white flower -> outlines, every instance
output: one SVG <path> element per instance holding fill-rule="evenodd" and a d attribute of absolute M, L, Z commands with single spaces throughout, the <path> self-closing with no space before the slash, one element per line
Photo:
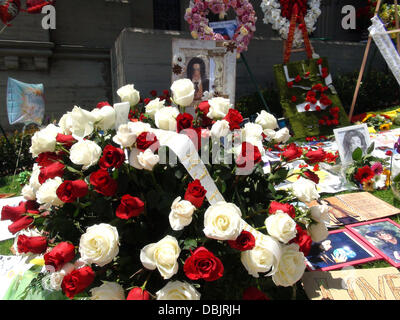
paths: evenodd
<path fill-rule="evenodd" d="M 272 276 L 273 282 L 278 286 L 282 286 L 286 287 L 291 286 L 301 279 L 304 273 L 305 267 L 304 258 L 304 254 L 299 250 L 299 246 L 294 243 L 283 247 L 282 254 L 276 273 Z"/>
<path fill-rule="evenodd" d="M 212 125 L 211 132 L 210 130 L 211 136 L 212 136 L 218 139 L 221 137 L 224 137 L 228 135 L 230 131 L 230 129 L 229 122 L 225 120 L 218 120 Z"/>
<path fill-rule="evenodd" d="M 131 131 L 129 125 L 130 123 L 126 124 L 124 124 L 120 125 L 117 131 L 117 134 L 113 137 L 113 141 L 121 146 L 121 147 L 126 148 L 130 147 L 136 142 L 136 138 L 137 138 L 136 134 Z"/>
<path fill-rule="evenodd" d="M 121 100 L 121 102 L 129 102 L 129 103 L 132 107 L 138 104 L 140 100 L 140 92 L 135 89 L 133 84 L 129 84 L 122 87 L 117 90 L 117 93 Z"/>
<path fill-rule="evenodd" d="M 386 182 L 387 178 L 385 174 L 379 174 L 381 175 L 376 175 L 374 178 L 374 186 L 373 184 L 374 189 L 382 189 L 386 187 Z"/>
<path fill-rule="evenodd" d="M 161 102 L 159 98 L 156 98 L 148 103 L 145 107 L 146 113 L 147 114 L 153 119 L 155 118 L 155 113 L 162 108 L 165 107 L 165 100 L 161 100 Z"/>
<path fill-rule="evenodd" d="M 228 113 L 232 105 L 231 104 L 229 99 L 221 97 L 215 97 L 208 101 L 209 105 L 210 105 L 209 112 L 208 111 L 207 117 L 215 120 L 219 120 L 224 118 Z"/>
<path fill-rule="evenodd" d="M 40 153 L 47 152 L 54 152 L 56 145 L 56 138 L 57 134 L 63 132 L 60 128 L 50 123 L 48 126 L 41 130 L 36 132 L 32 137 L 31 142 L 30 152 L 35 159 Z"/>
<path fill-rule="evenodd" d="M 173 237 L 168 235 L 156 243 L 149 244 L 142 249 L 140 253 L 140 259 L 144 267 L 150 270 L 154 270 L 157 268 L 161 275 L 164 279 L 168 279 L 178 272 L 178 262 L 177 260 L 180 254 L 181 250 L 179 246 L 178 241 Z"/>
<path fill-rule="evenodd" d="M 243 251 L 241 254 L 241 261 L 244 266 L 250 275 L 257 278 L 259 277 L 259 273 L 264 273 L 268 272 L 267 276 L 274 274 L 278 265 L 281 252 L 281 247 L 278 241 L 269 236 L 264 236 L 263 238 L 257 239 L 255 247 L 251 250 Z"/>
<path fill-rule="evenodd" d="M 38 164 L 36 162 L 33 166 L 33 168 L 31 176 L 29 181 L 29 185 L 35 190 L 35 192 L 39 189 L 41 185 L 38 179 L 40 172 L 40 168 Z"/>
<path fill-rule="evenodd" d="M 317 192 L 316 185 L 314 182 L 308 179 L 301 177 L 301 178 L 295 181 L 292 185 L 292 189 L 293 195 L 299 199 L 301 201 L 305 203 L 312 202 L 310 201 L 315 200 L 319 199 L 319 193 Z"/>
<path fill-rule="evenodd" d="M 190 106 L 193 102 L 194 96 L 195 91 L 193 82 L 189 79 L 181 79 L 174 81 L 174 82 L 171 87 L 172 97 L 173 101 L 178 105 L 184 107 Z"/>
<path fill-rule="evenodd" d="M 150 124 L 138 121 L 136 122 L 129 122 L 128 125 L 129 131 L 136 135 L 136 137 L 140 135 L 141 133 L 146 132 L 151 132 L 152 130 L 151 126 Z"/>
<path fill-rule="evenodd" d="M 61 291 L 61 286 L 64 276 L 70 273 L 71 272 L 75 269 L 74 265 L 71 263 L 66 263 L 59 272 L 52 272 L 50 275 L 49 283 L 48 285 L 50 290 Z"/>
<path fill-rule="evenodd" d="M 102 151 L 101 147 L 94 142 L 90 140 L 80 140 L 71 147 L 70 152 L 70 158 L 71 162 L 77 165 L 83 165 L 82 169 L 85 170 L 92 166 L 96 164 L 101 157 Z"/>
<path fill-rule="evenodd" d="M 89 135 L 93 132 L 94 128 L 94 123 L 96 120 L 95 116 L 90 112 L 77 106 L 75 106 L 72 111 L 67 113 L 63 115 L 59 121 L 59 125 L 62 130 L 64 134 L 69 134 L 73 135 L 75 139 L 83 138 Z"/>
<path fill-rule="evenodd" d="M 159 163 L 160 159 L 158 155 L 155 155 L 151 149 L 149 148 L 144 151 L 145 152 L 140 152 L 137 156 L 137 160 L 139 164 L 142 168 L 143 169 L 150 171 L 152 171 L 154 166 Z M 139 167 L 135 167 L 138 169 L 139 169 Z"/>
<path fill-rule="evenodd" d="M 22 189 L 21 191 L 21 195 L 23 196 L 25 200 L 36 200 L 36 193 L 32 186 L 30 184 L 26 184 Z"/>
<path fill-rule="evenodd" d="M 181 197 L 177 197 L 174 201 L 171 207 L 171 210 L 169 216 L 169 221 L 172 229 L 176 231 L 182 230 L 185 226 L 189 225 L 192 221 L 192 216 L 196 208 L 192 203 L 186 200 L 181 200 Z"/>
<path fill-rule="evenodd" d="M 275 130 L 270 129 L 266 129 L 264 130 L 263 131 L 264 135 L 266 135 L 266 136 L 265 140 L 266 139 L 269 141 L 275 140 L 276 132 Z"/>
<path fill-rule="evenodd" d="M 82 259 L 89 264 L 93 263 L 101 267 L 109 263 L 118 255 L 119 251 L 119 237 L 118 233 L 117 228 L 108 224 L 102 223 L 91 226 L 87 228 L 85 233 L 81 235 L 79 246 L 79 251 Z"/>
<path fill-rule="evenodd" d="M 313 223 L 308 226 L 307 230 L 309 235 L 310 235 L 313 242 L 320 242 L 324 240 L 328 237 L 329 233 L 325 223 L 321 222 L 317 222 L 319 223 Z"/>
<path fill-rule="evenodd" d="M 228 203 L 224 201 L 219 201 L 209 207 L 206 211 L 204 215 L 204 232 L 207 237 L 218 240 L 234 240 L 238 237 L 242 230 L 241 215 L 242 215 L 240 209 L 236 205 L 232 203 Z"/>
<path fill-rule="evenodd" d="M 314 221 L 319 222 L 326 223 L 324 224 L 329 224 L 330 220 L 329 213 L 329 206 L 325 205 L 318 205 L 316 206 L 312 206 L 310 209 L 311 217 Z"/>
<path fill-rule="evenodd" d="M 269 129 L 273 130 L 279 128 L 277 120 L 273 115 L 264 110 L 263 109 L 259 115 L 258 113 L 258 116 L 255 121 L 256 124 L 261 125 L 263 129 Z"/>
<path fill-rule="evenodd" d="M 295 237 L 297 232 L 296 227 L 296 222 L 287 214 L 280 210 L 279 210 L 274 214 L 270 215 L 265 221 L 265 224 L 269 235 L 282 242 L 286 243 Z"/>
<path fill-rule="evenodd" d="M 262 141 L 262 137 L 263 129 L 261 125 L 248 122 L 250 123 L 246 123 L 244 127 L 241 131 L 242 135 L 242 141 L 246 141 L 251 143 L 254 142 Z"/>
<path fill-rule="evenodd" d="M 114 127 L 116 119 L 116 112 L 114 108 L 110 106 L 105 106 L 100 109 L 98 108 L 93 109 L 91 112 L 95 118 L 95 122 L 94 125 L 101 130 L 108 130 Z"/>
<path fill-rule="evenodd" d="M 290 138 L 290 133 L 288 128 L 284 127 L 276 132 L 275 135 L 274 140 L 278 143 L 286 143 Z"/>
<path fill-rule="evenodd" d="M 177 127 L 177 123 L 176 119 L 179 114 L 179 110 L 177 108 L 173 107 L 163 107 L 155 113 L 155 122 L 156 126 L 160 129 L 174 131 L 176 131 Z"/>
<path fill-rule="evenodd" d="M 101 286 L 93 288 L 90 291 L 91 295 L 90 300 L 125 300 L 125 293 L 123 287 L 119 284 L 115 282 L 104 282 Z"/>
<path fill-rule="evenodd" d="M 159 300 L 200 300 L 200 293 L 191 285 L 186 282 L 176 281 L 171 281 L 156 293 L 156 299 Z"/>
<path fill-rule="evenodd" d="M 56 193 L 57 188 L 61 185 L 63 181 L 60 177 L 56 177 L 53 179 L 49 179 L 45 181 L 38 190 L 36 194 L 37 199 L 37 203 L 45 205 L 46 208 L 50 208 L 52 206 L 62 206 L 65 204 L 58 197 Z"/>

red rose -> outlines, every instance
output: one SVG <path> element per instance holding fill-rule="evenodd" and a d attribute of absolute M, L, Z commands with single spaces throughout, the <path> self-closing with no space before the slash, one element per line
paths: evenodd
<path fill-rule="evenodd" d="M 72 299 L 75 295 L 80 293 L 86 289 L 93 281 L 96 276 L 90 266 L 86 266 L 81 268 L 74 270 L 70 273 L 64 276 L 61 286 L 62 290 L 68 298 Z"/>
<path fill-rule="evenodd" d="M 58 133 L 56 139 L 57 142 L 61 144 L 66 148 L 70 148 L 76 141 L 73 137 L 72 135 L 66 135 Z"/>
<path fill-rule="evenodd" d="M 170 95 L 169 90 L 163 90 L 163 95 L 168 97 Z"/>
<path fill-rule="evenodd" d="M 103 153 L 101 159 L 100 157 L 99 164 L 100 168 L 104 169 L 115 168 L 119 168 L 123 163 L 125 159 L 125 155 L 123 150 L 119 148 L 117 148 L 111 145 L 107 145 L 103 150 Z"/>
<path fill-rule="evenodd" d="M 243 300 L 270 300 L 263 292 L 258 289 L 254 287 L 248 287 L 243 293 Z"/>
<path fill-rule="evenodd" d="M 326 95 L 322 94 L 321 93 L 320 101 L 322 104 L 328 106 L 332 104 L 332 102 Z"/>
<path fill-rule="evenodd" d="M 358 170 L 354 177 L 358 182 L 363 183 L 373 178 L 375 174 L 374 173 L 372 169 L 367 165 L 363 167 L 358 169 Z"/>
<path fill-rule="evenodd" d="M 321 119 L 319 120 L 318 121 L 319 125 L 325 125 L 326 121 L 325 123 L 325 120 Z"/>
<path fill-rule="evenodd" d="M 65 264 L 71 261 L 75 256 L 75 248 L 73 244 L 68 242 L 61 242 L 55 246 L 52 250 L 44 255 L 45 266 L 46 264 L 55 268 L 55 271 L 59 271 L 64 265 Z"/>
<path fill-rule="evenodd" d="M 204 279 L 206 281 L 215 281 L 223 276 L 224 268 L 222 262 L 211 252 L 204 247 L 198 247 L 193 253 L 184 263 L 184 271 L 187 277 L 192 280 Z"/>
<path fill-rule="evenodd" d="M 180 113 L 177 117 L 176 119 L 177 123 L 177 131 L 178 133 L 185 129 L 188 129 L 193 127 L 193 117 L 191 114 L 185 113 Z"/>
<path fill-rule="evenodd" d="M 390 156 L 394 155 L 392 154 L 394 153 L 390 150 L 387 150 L 385 154 L 385 155 Z"/>
<path fill-rule="evenodd" d="M 33 200 L 29 200 L 25 202 L 26 211 L 27 213 L 34 214 L 38 214 L 40 213 L 39 209 L 40 205 L 35 201 Z"/>
<path fill-rule="evenodd" d="M 285 151 L 281 153 L 282 157 L 287 161 L 291 161 L 302 156 L 303 152 L 302 149 L 295 144 L 293 143 L 291 143 Z"/>
<path fill-rule="evenodd" d="M 297 97 L 296 96 L 292 96 L 291 99 L 291 100 L 293 103 L 297 101 Z"/>
<path fill-rule="evenodd" d="M 317 149 L 319 150 L 313 151 L 308 151 L 305 155 L 306 159 L 307 158 L 306 162 L 309 164 L 312 164 L 324 161 L 326 157 L 326 152 L 321 148 Z"/>
<path fill-rule="evenodd" d="M 318 175 L 313 172 L 309 170 L 305 171 L 302 173 L 310 180 L 317 184 L 319 183 L 319 179 Z"/>
<path fill-rule="evenodd" d="M 305 106 L 305 110 L 308 111 L 310 110 L 310 104 L 308 104 Z"/>
<path fill-rule="evenodd" d="M 287 214 L 292 218 L 294 219 L 296 215 L 295 208 L 291 204 L 285 203 L 281 203 L 274 201 L 273 200 L 270 204 L 269 209 L 269 214 L 275 214 L 276 212 L 276 211 L 280 210 Z"/>
<path fill-rule="evenodd" d="M 323 91 L 323 87 L 322 84 L 315 84 L 311 89 L 311 90 L 318 91 L 322 92 Z"/>
<path fill-rule="evenodd" d="M 296 76 L 294 81 L 296 82 L 300 82 L 302 79 L 300 75 L 298 75 Z"/>
<path fill-rule="evenodd" d="M 44 167 L 48 166 L 61 159 L 61 157 L 54 152 L 44 152 L 39 154 L 35 161 L 37 162 L 40 167 Z"/>
<path fill-rule="evenodd" d="M 157 95 L 157 91 L 155 90 L 151 90 L 150 93 L 151 96 L 156 97 Z"/>
<path fill-rule="evenodd" d="M 143 101 L 143 102 L 146 106 L 151 100 L 150 98 L 145 98 Z"/>
<path fill-rule="evenodd" d="M 96 108 L 100 109 L 104 107 L 105 106 L 111 106 L 109 102 L 107 101 L 102 101 L 104 102 L 99 102 L 96 107 Z"/>
<path fill-rule="evenodd" d="M 13 234 L 17 233 L 19 231 L 27 228 L 31 226 L 34 221 L 35 220 L 31 217 L 27 216 L 22 216 L 22 217 L 15 221 L 10 225 L 8 227 L 9 232 Z"/>
<path fill-rule="evenodd" d="M 8 206 L 10 205 L 3 206 L 1 213 L 1 220 L 10 220 L 14 222 L 15 221 L 19 219 L 27 212 L 26 209 L 26 203 L 25 201 L 21 201 L 18 206 Z"/>
<path fill-rule="evenodd" d="M 64 173 L 65 165 L 60 162 L 55 162 L 45 167 L 40 168 L 40 172 L 38 178 L 39 183 L 41 184 L 45 183 L 46 180 L 55 178 L 56 177 L 62 177 Z"/>
<path fill-rule="evenodd" d="M 208 102 L 209 101 L 204 101 L 202 102 L 197 106 L 197 110 L 201 112 L 202 114 L 207 115 L 209 112 L 210 106 Z"/>
<path fill-rule="evenodd" d="M 255 246 L 255 238 L 252 233 L 251 233 L 247 231 L 242 231 L 240 235 L 235 239 L 237 240 L 229 240 L 227 241 L 230 247 L 237 250 L 241 251 L 245 251 L 253 249 Z"/>
<path fill-rule="evenodd" d="M 136 140 L 137 148 L 142 151 L 144 151 L 149 148 L 154 152 L 158 151 L 159 145 L 160 145 L 156 136 L 154 133 L 146 132 L 142 132 L 137 138 Z"/>
<path fill-rule="evenodd" d="M 144 210 L 144 202 L 140 199 L 136 197 L 134 197 L 128 194 L 122 196 L 121 201 L 116 211 L 116 216 L 122 219 L 128 219 L 132 217 L 136 217 L 140 215 Z"/>
<path fill-rule="evenodd" d="M 316 106 L 316 111 L 321 111 L 321 107 L 320 106 Z"/>
<path fill-rule="evenodd" d="M 200 208 L 204 202 L 205 196 L 207 192 L 202 185 L 201 186 L 200 180 L 197 179 L 190 183 L 189 183 L 184 196 L 184 200 L 186 200 L 192 203 L 196 208 Z"/>
<path fill-rule="evenodd" d="M 17 244 L 18 252 L 21 253 L 29 253 L 40 254 L 46 251 L 47 247 L 47 238 L 42 236 L 30 237 L 29 237 L 25 235 L 19 235 L 17 240 Z"/>
<path fill-rule="evenodd" d="M 127 300 L 150 300 L 150 296 L 148 292 L 149 291 L 143 290 L 139 287 L 136 287 L 129 291 L 126 301 Z"/>
<path fill-rule="evenodd" d="M 317 64 L 320 65 L 322 64 L 323 60 L 322 58 L 321 58 L 317 60 Z"/>
<path fill-rule="evenodd" d="M 242 148 L 241 152 L 239 156 L 236 160 L 236 165 L 240 168 L 244 168 L 245 166 L 247 169 L 249 164 L 252 167 L 256 164 L 260 162 L 262 157 L 260 152 L 257 146 L 253 146 L 252 144 L 247 142 L 243 142 L 242 144 Z"/>
<path fill-rule="evenodd" d="M 333 119 L 332 121 L 332 125 L 337 126 L 339 123 L 340 122 L 336 119 Z"/>
<path fill-rule="evenodd" d="M 291 243 L 295 243 L 299 245 L 299 249 L 306 257 L 309 253 L 311 248 L 312 240 L 310 236 L 308 235 L 307 231 L 302 229 L 299 225 L 296 225 L 296 227 L 297 233 L 295 238 L 288 242 Z"/>
<path fill-rule="evenodd" d="M 287 84 L 288 88 L 292 88 L 293 86 L 293 81 L 289 81 L 291 82 L 287 82 Z"/>
<path fill-rule="evenodd" d="M 75 202 L 77 198 L 81 198 L 85 196 L 88 192 L 88 187 L 87 183 L 83 180 L 76 180 L 74 181 L 66 180 L 57 188 L 56 193 L 59 199 L 65 203 L 71 203 Z"/>
<path fill-rule="evenodd" d="M 240 129 L 240 125 L 243 121 L 243 118 L 240 112 L 234 109 L 229 109 L 228 114 L 223 119 L 229 122 L 230 130 L 232 131 L 236 129 Z"/>
<path fill-rule="evenodd" d="M 108 172 L 105 170 L 101 169 L 92 173 L 90 176 L 90 184 L 94 185 L 94 190 L 97 192 L 106 196 L 112 196 L 116 193 L 118 185 L 116 180 L 112 179 Z"/>

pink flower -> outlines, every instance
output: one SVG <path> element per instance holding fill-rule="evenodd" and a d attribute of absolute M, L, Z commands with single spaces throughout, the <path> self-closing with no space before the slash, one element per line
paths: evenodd
<path fill-rule="evenodd" d="M 373 164 L 371 168 L 375 175 L 379 175 L 383 173 L 383 167 L 381 163 L 379 162 L 377 162 Z"/>

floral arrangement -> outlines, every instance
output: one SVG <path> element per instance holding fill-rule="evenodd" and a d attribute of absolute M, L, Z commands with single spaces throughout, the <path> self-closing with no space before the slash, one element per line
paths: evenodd
<path fill-rule="evenodd" d="M 312 241 L 320 242 L 327 237 L 328 208 L 322 204 L 310 208 L 300 205 L 318 199 L 315 174 L 304 167 L 299 174 L 290 172 L 286 164 L 301 159 L 314 166 L 333 157 L 320 150 L 305 150 L 293 144 L 285 146 L 290 136 L 287 128 L 278 129 L 277 119 L 265 111 L 260 112 L 254 122 L 242 124 L 243 118 L 227 99 L 216 97 L 199 105 L 195 118 L 184 110 L 193 102 L 194 84 L 188 79 L 181 79 L 171 85 L 171 105 L 167 106 L 157 98 L 140 106 L 140 93 L 130 84 L 117 90 L 122 102 L 133 110 L 144 108 L 145 114 L 122 120 L 120 104 L 110 105 L 101 103 L 90 112 L 77 106 L 61 117 L 57 125 L 51 123 L 33 135 L 30 151 L 36 162 L 29 180 L 22 191 L 25 200 L 15 207 L 4 206 L 0 219 L 13 221 L 8 230 L 16 235 L 13 249 L 16 254 L 42 258 L 44 266 L 40 278 L 44 290 L 61 292 L 70 299 L 111 299 L 145 300 L 154 299 L 267 298 L 265 291 L 272 286 L 290 287 L 300 280 L 305 270 L 304 256 L 308 254 Z M 267 148 L 282 143 L 281 161 L 270 163 L 265 157 Z M 287 190 L 277 190 L 276 186 L 295 174 L 300 177 Z M 225 289 L 239 282 L 243 292 Z"/>
<path fill-rule="evenodd" d="M 193 39 L 225 41 L 225 39 L 220 33 L 215 33 L 209 25 L 209 21 L 207 15 L 211 12 L 219 15 L 220 19 L 224 18 L 230 7 L 236 12 L 238 26 L 232 39 L 234 45 L 237 49 L 237 53 L 239 54 L 244 51 L 246 51 L 256 29 L 255 23 L 256 25 L 257 18 L 252 4 L 247 0 L 195 0 L 190 2 L 190 6 L 186 11 L 184 18 L 188 22 Z M 228 44 L 228 49 L 233 45 Z"/>
<path fill-rule="evenodd" d="M 288 36 L 293 7 L 296 3 L 298 7 L 299 12 L 301 12 L 304 18 L 305 26 L 301 24 L 296 27 L 294 35 L 293 47 L 300 47 L 303 41 L 303 36 L 301 28 L 306 28 L 309 33 L 313 32 L 318 18 L 321 13 L 320 6 L 320 0 L 315 0 L 287 1 L 267 0 L 263 0 L 261 4 L 261 8 L 264 13 L 264 23 L 271 24 L 273 29 L 278 31 L 281 38 L 286 40 Z"/>
<path fill-rule="evenodd" d="M 390 171 L 388 168 L 387 160 L 375 157 L 371 154 L 374 149 L 374 142 L 369 147 L 365 155 L 364 156 L 361 148 L 355 149 L 352 155 L 353 162 L 346 170 L 345 172 L 347 180 L 353 183 L 362 190 L 371 191 L 385 189 L 390 185 Z"/>
<path fill-rule="evenodd" d="M 366 115 L 362 121 L 362 123 L 365 123 L 370 127 L 374 128 L 374 130 L 378 130 L 382 131 L 389 130 L 391 127 L 392 123 L 392 119 L 390 116 L 382 114 L 383 115 L 375 114 L 371 114 L 373 113 Z"/>
<path fill-rule="evenodd" d="M 395 17 L 396 13 L 396 9 L 394 4 L 391 4 L 383 3 L 379 11 L 379 16 L 382 21 L 385 25 L 386 30 L 388 31 L 395 30 L 396 28 L 396 19 Z M 376 3 L 370 6 L 371 13 L 369 14 L 372 16 L 374 11 L 376 7 Z M 397 11 L 398 16 L 400 22 L 400 6 L 398 6 Z M 396 39 L 396 33 L 389 34 L 392 39 Z"/>

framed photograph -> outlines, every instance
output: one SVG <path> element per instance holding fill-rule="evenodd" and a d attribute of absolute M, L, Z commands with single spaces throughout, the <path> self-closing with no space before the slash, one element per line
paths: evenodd
<path fill-rule="evenodd" d="M 388 218 L 366 222 L 364 222 L 346 226 L 347 229 L 369 246 L 373 248 L 377 252 L 387 261 L 395 267 L 400 267 L 400 225 Z"/>
<path fill-rule="evenodd" d="M 214 97 L 220 97 L 229 98 L 231 103 L 234 104 L 235 100 L 236 59 L 236 49 L 229 46 L 230 41 L 223 41 L 178 39 L 172 39 L 172 83 L 177 80 L 184 78 L 188 78 L 194 83 L 195 91 L 195 97 L 192 106 L 185 111 L 194 114 L 194 107 L 203 101 L 208 100 Z"/>
<path fill-rule="evenodd" d="M 355 149 L 359 147 L 361 148 L 364 154 L 365 154 L 370 144 L 370 137 L 367 125 L 365 124 L 356 125 L 340 128 L 334 130 L 335 137 L 338 147 L 338 149 L 342 164 L 349 164 L 353 161 L 352 159 L 352 155 Z"/>
<path fill-rule="evenodd" d="M 310 253 L 306 258 L 306 265 L 309 270 L 327 271 L 342 268 L 348 266 L 364 263 L 371 261 L 377 260 L 382 258 L 379 253 L 370 248 L 357 237 L 348 230 L 344 229 L 336 230 L 329 232 L 328 238 L 320 242 L 312 242 Z"/>

